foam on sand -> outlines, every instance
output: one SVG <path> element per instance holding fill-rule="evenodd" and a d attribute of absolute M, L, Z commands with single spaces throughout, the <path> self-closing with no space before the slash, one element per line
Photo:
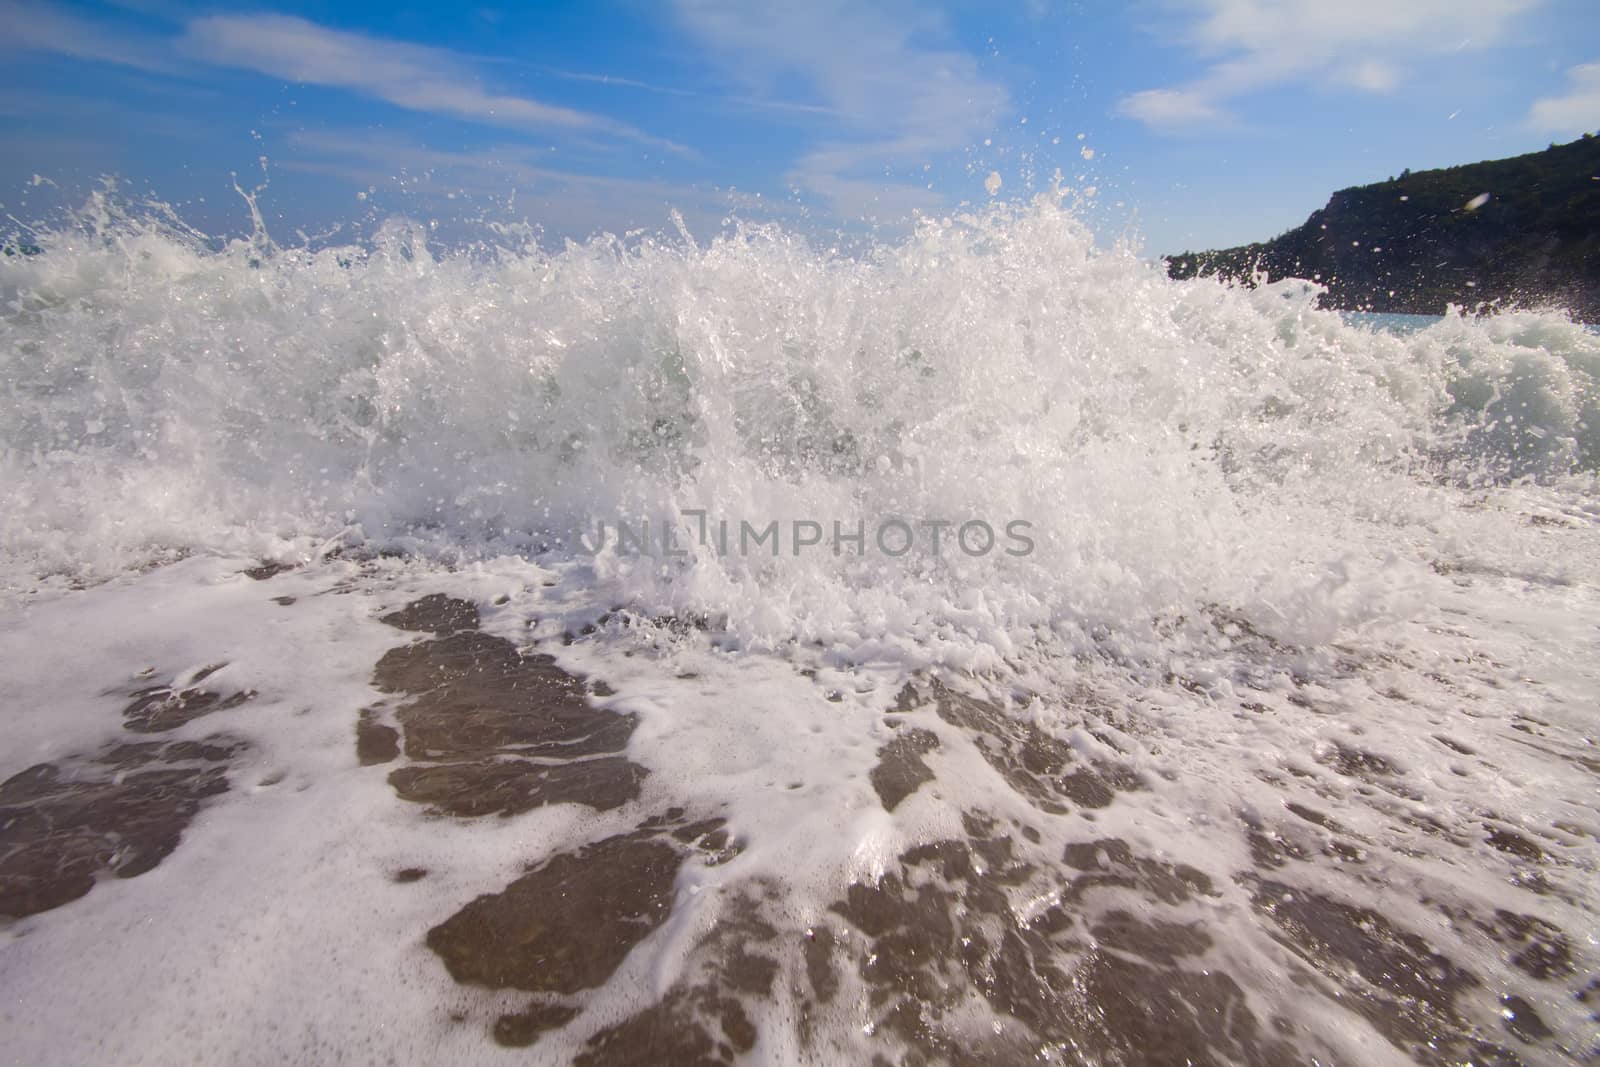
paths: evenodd
<path fill-rule="evenodd" d="M 711 1061 L 1141 1062 L 1580 1062 L 1595 1049 L 1600 822 L 1596 818 L 1600 514 L 1594 502 L 1598 338 L 1553 312 L 1451 318 L 1398 336 L 1316 310 L 1310 287 L 1173 283 L 1127 248 L 1098 250 L 1071 214 L 1050 199 L 924 223 L 910 239 L 845 257 L 775 228 L 746 228 L 704 244 L 653 239 L 442 254 L 397 220 L 371 249 L 211 248 L 175 229 L 101 210 L 34 238 L 43 254 L 0 258 L 0 571 L 7 608 L 0 616 L 0 863 L 86 874 L 0 925 L 0 1011 L 11 1055 L 30 1060 L 247 1063 L 288 1060 L 637 1062 L 645 1053 Z M 953 521 L 938 556 L 795 546 L 797 524 Z M 571 530 L 620 521 L 678 530 L 684 556 L 573 545 Z M 1031 553 L 968 553 L 951 531 L 974 519 L 1030 522 Z M 694 536 L 700 519 L 780 523 L 781 547 L 740 554 Z"/>

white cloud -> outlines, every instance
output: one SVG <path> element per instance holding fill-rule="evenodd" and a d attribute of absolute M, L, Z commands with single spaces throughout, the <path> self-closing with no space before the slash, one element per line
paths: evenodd
<path fill-rule="evenodd" d="M 291 131 L 281 152 L 273 153 L 273 170 L 317 174 L 395 194 L 395 207 L 406 212 L 427 211 L 471 217 L 479 215 L 487 202 L 502 205 L 499 214 L 521 216 L 548 228 L 550 235 L 580 238 L 602 231 L 618 232 L 635 227 L 658 228 L 667 223 L 670 211 L 679 211 L 695 233 L 713 233 L 732 210 L 747 218 L 760 219 L 784 212 L 784 204 L 717 187 L 569 171 L 550 166 L 550 152 L 524 144 L 497 144 L 469 150 L 439 150 L 401 134 L 356 128 Z M 462 195 L 478 199 L 472 204 L 450 198 Z"/>
<path fill-rule="evenodd" d="M 1352 85 L 1366 91 L 1378 93 L 1390 92 L 1397 88 L 1401 79 L 1399 73 L 1389 64 L 1373 60 L 1359 63 L 1345 72 L 1347 81 Z"/>
<path fill-rule="evenodd" d="M 844 219 L 877 219 L 894 220 L 906 218 L 914 211 L 933 213 L 946 204 L 943 196 L 923 186 L 916 186 L 875 179 L 854 179 L 823 171 L 810 171 L 803 176 L 809 190 L 824 198 L 837 216 Z"/>
<path fill-rule="evenodd" d="M 190 22 L 181 44 L 185 51 L 209 64 L 244 68 L 293 82 L 343 88 L 418 112 L 447 115 L 496 126 L 542 130 L 590 131 L 665 145 L 628 126 L 602 116 L 485 90 L 458 57 L 445 50 L 329 29 L 290 15 L 205 16 Z"/>
<path fill-rule="evenodd" d="M 1525 121 L 1531 129 L 1570 136 L 1600 130 L 1600 63 L 1590 63 L 1571 68 L 1568 72 L 1569 86 L 1565 95 L 1538 99 L 1532 106 Z"/>
<path fill-rule="evenodd" d="M 635 90 L 653 94 L 705 101 L 715 106 L 729 109 L 793 114 L 803 116 L 838 117 L 834 110 L 825 106 L 743 96 L 713 94 L 676 86 L 665 86 L 614 75 L 549 68 L 541 68 L 542 73 L 565 80 Z"/>
<path fill-rule="evenodd" d="M 753 0 L 677 0 L 678 15 L 687 28 L 710 48 L 716 61 L 758 97 L 777 100 L 798 83 L 810 98 L 792 102 L 829 108 L 849 134 L 818 145 L 797 159 L 787 177 L 793 183 L 828 200 L 843 215 L 865 208 L 883 215 L 888 200 L 863 197 L 869 178 L 883 190 L 885 170 L 928 162 L 941 153 L 972 145 L 1011 104 L 1006 88 L 984 77 L 972 55 L 923 43 L 944 30 L 937 17 L 908 7 L 883 10 L 844 0 Z M 895 208 L 932 204 L 940 200 L 910 186 L 896 186 Z"/>
<path fill-rule="evenodd" d="M 1402 83 L 1408 62 L 1425 55 L 1491 46 L 1501 40 L 1511 19 L 1534 6 L 1537 0 L 1173 0 L 1168 5 L 1186 23 L 1180 38 L 1212 64 L 1197 80 L 1185 85 L 1134 93 L 1120 101 L 1118 112 L 1164 129 L 1227 120 L 1225 102 L 1256 90 L 1291 83 L 1335 83 L 1374 93 L 1391 92 Z"/>
<path fill-rule="evenodd" d="M 1117 106 L 1118 113 L 1139 120 L 1152 127 L 1181 129 L 1198 125 L 1209 125 L 1223 118 L 1223 113 L 1200 93 L 1180 90 L 1155 89 L 1134 93 L 1124 98 Z"/>
<path fill-rule="evenodd" d="M 682 152 L 683 148 L 605 116 L 490 91 L 481 84 L 470 61 L 450 51 L 330 29 L 296 17 L 275 15 L 208 16 L 191 19 L 180 37 L 162 36 L 109 20 L 90 20 L 41 3 L 17 4 L 0 0 L 0 35 L 13 49 L 44 52 L 167 74 L 195 75 L 194 63 L 251 70 L 288 81 L 345 89 L 413 111 L 455 117 L 480 124 L 520 130 L 600 135 Z"/>
<path fill-rule="evenodd" d="M 0 3 L 0 40 L 6 41 L 8 49 L 18 51 L 43 51 L 83 60 L 111 63 L 159 73 L 175 73 L 176 65 L 158 40 L 124 27 L 90 21 L 45 5 Z"/>

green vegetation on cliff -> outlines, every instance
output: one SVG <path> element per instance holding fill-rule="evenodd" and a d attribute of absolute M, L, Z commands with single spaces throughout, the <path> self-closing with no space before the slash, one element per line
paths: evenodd
<path fill-rule="evenodd" d="M 1271 240 L 1235 248 L 1168 256 L 1168 272 L 1175 278 L 1216 275 L 1249 283 L 1258 271 L 1273 279 L 1298 276 L 1327 286 L 1322 304 L 1339 309 L 1439 314 L 1451 303 L 1472 308 L 1485 302 L 1530 307 L 1563 305 L 1584 321 L 1600 321 L 1600 138 L 1588 135 L 1577 141 L 1518 157 L 1401 175 L 1388 181 L 1339 191 L 1302 225 Z"/>

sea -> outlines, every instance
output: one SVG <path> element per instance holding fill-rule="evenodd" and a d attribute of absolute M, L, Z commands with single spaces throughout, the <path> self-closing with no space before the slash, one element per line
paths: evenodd
<path fill-rule="evenodd" d="M 512 228 L 448 249 L 404 217 L 348 247 L 205 239 L 175 216 L 98 199 L 0 260 L 0 1060 L 19 1063 L 1580 1064 L 1600 1053 L 1600 337 L 1557 307 L 1395 318 L 1320 310 L 1316 285 L 1174 282 L 1133 243 L 1100 244 L 1071 209 L 1048 197 L 919 220 L 910 233 L 843 245 L 774 224 L 598 237 L 552 249 Z"/>

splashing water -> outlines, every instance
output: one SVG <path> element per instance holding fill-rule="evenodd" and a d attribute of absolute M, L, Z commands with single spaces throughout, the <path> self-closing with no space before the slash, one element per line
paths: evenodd
<path fill-rule="evenodd" d="M 1409 570 L 1434 563 L 1443 544 L 1482 534 L 1485 520 L 1455 507 L 1465 493 L 1499 484 L 1586 502 L 1600 453 L 1600 339 L 1553 312 L 1452 317 L 1401 338 L 1315 310 L 1316 288 L 1292 281 L 1249 291 L 1171 281 L 1127 246 L 1099 250 L 1075 217 L 1047 195 L 1028 205 L 921 222 L 908 239 L 844 257 L 775 226 L 743 226 L 712 241 L 598 238 L 552 253 L 512 242 L 441 255 L 414 223 L 392 219 L 366 248 L 282 249 L 257 236 L 218 249 L 168 215 L 133 217 L 102 196 L 68 223 L 32 236 L 43 253 L 0 258 L 0 362 L 9 390 L 0 412 L 0 538 L 14 587 L 51 571 L 92 579 L 173 549 L 305 553 L 358 539 L 457 558 L 575 547 L 571 532 L 617 523 L 692 531 L 700 520 L 781 524 L 779 549 L 726 553 L 683 533 L 687 556 L 644 556 L 607 544 L 592 561 L 596 583 L 646 611 L 708 614 L 752 647 L 812 639 L 863 656 L 989 669 L 1046 635 L 1058 647 L 1151 666 L 1216 606 L 1279 640 L 1313 643 L 1415 607 Z M 1030 554 L 968 554 L 953 536 L 967 522 L 1027 523 Z M 873 530 L 893 517 L 911 524 L 918 544 L 902 557 L 874 551 Z M 795 521 L 817 523 L 823 543 L 797 553 L 790 544 Z M 865 523 L 866 551 L 832 541 L 836 523 L 848 535 Z M 951 522 L 934 554 L 934 521 Z"/>
<path fill-rule="evenodd" d="M 150 1062 L 372 1057 L 480 1060 L 490 1036 L 554 1062 L 642 1062 L 719 1046 L 723 1059 L 954 1062 L 1580 1062 L 1592 1047 L 1595 736 L 1600 338 L 1554 311 L 1449 317 L 1402 333 L 1317 309 L 1314 285 L 1175 282 L 1125 244 L 1104 250 L 1054 197 L 919 224 L 909 238 L 842 255 L 774 226 L 539 248 L 517 232 L 453 253 L 430 247 L 428 229 L 395 218 L 365 247 L 283 249 L 263 232 L 219 246 L 161 209 L 132 214 L 105 196 L 0 260 L 0 589 L 0 657 L 11 669 L 0 757 L 0 808 L 21 813 L 3 882 L 0 985 L 15 992 L 18 1048 L 72 1058 L 114 1045 Z M 896 555 L 876 535 L 897 521 L 915 545 Z M 745 522 L 775 539 L 737 550 Z M 964 539 L 981 519 L 995 544 Z"/>

